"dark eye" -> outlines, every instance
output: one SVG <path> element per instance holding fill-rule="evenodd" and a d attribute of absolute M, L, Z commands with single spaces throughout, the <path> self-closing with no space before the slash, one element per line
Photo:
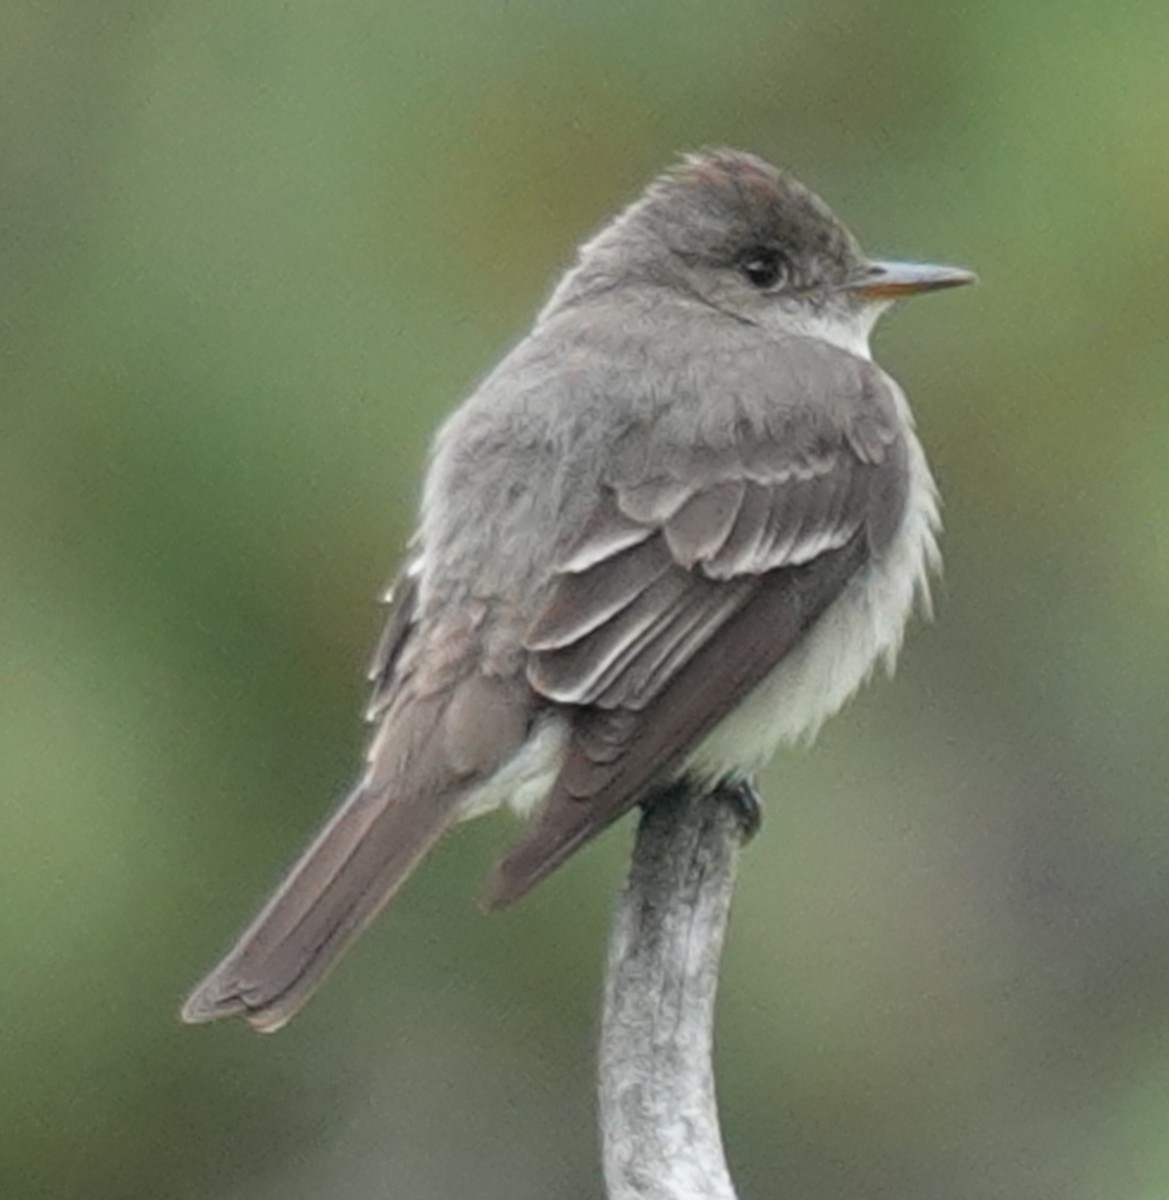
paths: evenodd
<path fill-rule="evenodd" d="M 741 262 L 741 270 L 750 283 L 757 288 L 762 289 L 773 288 L 784 279 L 786 272 L 786 265 L 781 255 L 773 250 L 762 248 L 751 251 Z"/>

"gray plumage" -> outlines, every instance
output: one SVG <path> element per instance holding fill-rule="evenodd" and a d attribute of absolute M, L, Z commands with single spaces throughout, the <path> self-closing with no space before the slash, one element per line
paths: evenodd
<path fill-rule="evenodd" d="M 721 150 L 687 159 L 586 246 L 526 337 L 438 433 L 424 493 L 420 526 L 371 669 L 375 730 L 363 779 L 230 954 L 195 991 L 183 1012 L 188 1021 L 241 1013 L 260 1029 L 276 1028 L 302 1004 L 340 952 L 390 898 L 426 850 L 456 821 L 507 802 L 538 813 L 527 834 L 499 867 L 489 892 L 493 904 L 513 900 L 626 810 L 683 775 L 710 787 L 726 774 L 749 774 L 780 740 L 812 733 L 883 657 L 891 661 L 935 553 L 937 510 L 933 486 L 900 389 L 867 357 L 867 334 L 881 309 L 897 294 L 966 281 L 955 271 L 908 285 L 893 267 L 871 263 L 821 200 L 749 154 Z"/>

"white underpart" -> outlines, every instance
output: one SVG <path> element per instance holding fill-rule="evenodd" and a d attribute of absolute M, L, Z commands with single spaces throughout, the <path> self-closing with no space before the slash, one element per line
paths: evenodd
<path fill-rule="evenodd" d="M 877 320 L 890 306 L 890 302 L 877 300 L 847 314 L 831 309 L 816 310 L 802 304 L 798 309 L 787 308 L 774 310 L 778 331 L 788 335 L 792 333 L 831 344 L 859 358 L 871 360 L 870 337 Z"/>
<path fill-rule="evenodd" d="M 462 819 L 466 820 L 485 814 L 505 804 L 525 818 L 550 791 L 563 761 L 569 732 L 568 722 L 561 717 L 550 717 L 542 722 L 514 756 L 498 771 L 466 797 Z"/>

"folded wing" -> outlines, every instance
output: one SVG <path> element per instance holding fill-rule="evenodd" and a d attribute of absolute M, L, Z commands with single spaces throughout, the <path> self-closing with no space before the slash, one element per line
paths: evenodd
<path fill-rule="evenodd" d="M 566 761 L 541 817 L 500 865 L 488 893 L 491 903 L 504 904 L 523 894 L 578 847 L 648 794 L 791 650 L 870 559 L 882 551 L 900 522 L 906 494 L 906 454 L 891 381 L 865 363 L 845 356 L 840 387 L 853 389 L 841 422 L 798 446 L 761 423 L 740 422 L 712 443 L 654 449 L 654 431 L 635 430 L 628 436 L 645 439 L 644 446 L 618 448 L 613 461 L 637 467 L 613 472 L 584 532 L 560 565 L 546 601 L 527 634 L 528 678 L 536 692 L 570 710 L 574 729 Z"/>

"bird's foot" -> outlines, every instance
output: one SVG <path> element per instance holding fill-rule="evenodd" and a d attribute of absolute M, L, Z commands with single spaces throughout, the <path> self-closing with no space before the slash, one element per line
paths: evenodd
<path fill-rule="evenodd" d="M 762 799 L 753 780 L 749 779 L 732 779 L 722 783 L 717 790 L 716 795 L 735 809 L 739 817 L 745 844 L 756 836 L 762 827 L 763 816 Z"/>

